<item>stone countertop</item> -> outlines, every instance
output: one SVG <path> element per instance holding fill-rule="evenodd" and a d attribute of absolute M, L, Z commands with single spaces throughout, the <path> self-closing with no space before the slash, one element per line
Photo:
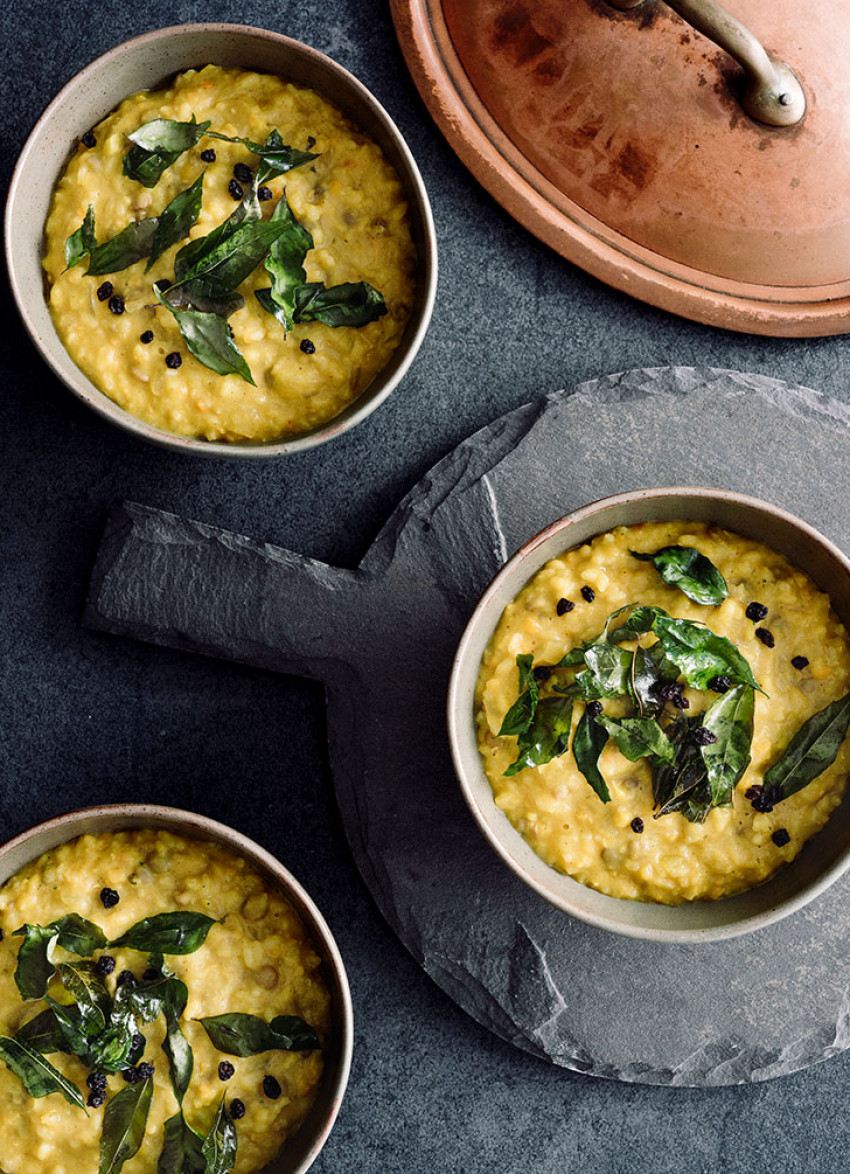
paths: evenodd
<path fill-rule="evenodd" d="M 628 368 L 689 364 L 759 372 L 818 389 L 848 403 L 842 369 L 850 339 L 777 341 L 723 332 L 684 322 L 615 294 L 547 250 L 503 212 L 465 171 L 430 121 L 406 72 L 385 4 L 377 0 L 225 5 L 148 1 L 135 9 L 31 0 L 10 30 L 1 165 L 7 183 L 18 151 L 41 108 L 75 71 L 122 39 L 178 20 L 230 20 L 267 27 L 305 41 L 340 61 L 374 91 L 406 135 L 431 195 L 441 250 L 441 277 L 434 320 L 416 364 L 388 402 L 353 432 L 309 453 L 258 466 L 194 460 L 144 445 L 99 420 L 72 397 L 35 355 L 3 288 L 6 347 L 0 488 L 2 654 L 0 744 L 0 826 L 4 840 L 42 818 L 89 803 L 124 800 L 168 803 L 202 811 L 256 838 L 292 870 L 324 910 L 348 965 L 358 1024 L 352 1078 L 338 1122 L 315 1171 L 603 1172 L 748 1170 L 830 1171 L 842 1168 L 850 1134 L 846 1116 L 836 1112 L 850 1068 L 846 1054 L 795 1075 L 762 1084 L 705 1090 L 659 1088 L 589 1079 L 553 1067 L 498 1040 L 468 1018 L 418 968 L 377 912 L 354 866 L 336 809 L 329 775 L 323 690 L 313 683 L 92 633 L 80 623 L 90 573 L 108 511 L 126 497 L 255 537 L 342 567 L 355 567 L 403 496 L 436 461 L 493 418 L 559 388 Z"/>

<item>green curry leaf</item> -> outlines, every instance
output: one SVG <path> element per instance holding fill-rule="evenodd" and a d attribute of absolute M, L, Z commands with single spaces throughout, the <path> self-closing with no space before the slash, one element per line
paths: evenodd
<path fill-rule="evenodd" d="M 504 772 L 506 776 L 511 776 L 528 767 L 540 766 L 565 753 L 569 747 L 573 702 L 572 697 L 560 694 L 540 699 L 528 729 L 519 735 L 517 743 L 518 758 Z"/>
<path fill-rule="evenodd" d="M 850 693 L 819 711 L 806 721 L 794 735 L 778 760 L 770 768 L 764 776 L 764 786 L 780 796 L 777 802 L 799 791 L 833 763 L 850 727 Z"/>
<path fill-rule="evenodd" d="M 99 276 L 116 273 L 149 256 L 158 225 L 158 218 L 152 217 L 131 222 L 117 235 L 93 249 L 90 254 L 87 272 L 88 276 Z"/>
<path fill-rule="evenodd" d="M 117 1174 L 126 1162 L 138 1152 L 144 1138 L 153 1091 L 153 1081 L 149 1078 L 123 1089 L 109 1100 L 104 1113 L 98 1174 Z"/>
<path fill-rule="evenodd" d="M 181 1111 L 166 1121 L 163 1130 L 163 1147 L 158 1160 L 157 1174 L 206 1174 L 207 1165 L 202 1150 L 203 1138 L 188 1125 Z"/>
<path fill-rule="evenodd" d="M 155 186 L 164 172 L 188 149 L 195 146 L 210 125 L 209 121 L 197 123 L 193 117 L 190 123 L 166 119 L 156 119 L 147 123 L 128 136 L 133 145 L 122 161 L 124 175 L 150 188 Z"/>
<path fill-rule="evenodd" d="M 97 245 L 95 230 L 95 218 L 93 206 L 89 205 L 83 221 L 79 228 L 67 238 L 64 251 L 65 260 L 67 269 L 72 268 L 95 249 Z"/>
<path fill-rule="evenodd" d="M 380 292 L 366 282 L 345 283 L 326 289 L 321 283 L 311 282 L 295 288 L 294 321 L 299 323 L 318 321 L 331 327 L 359 327 L 376 320 L 388 312 L 384 299 Z"/>
<path fill-rule="evenodd" d="M 728 675 L 734 683 L 744 684 L 763 693 L 746 659 L 731 641 L 714 633 L 710 628 L 687 621 L 673 618 L 660 608 L 653 608 L 652 629 L 662 644 L 666 656 L 677 666 L 689 685 L 705 690 L 714 676 Z M 634 619 L 634 612 L 628 623 Z"/>
<path fill-rule="evenodd" d="M 598 767 L 598 759 L 609 737 L 608 731 L 585 709 L 577 726 L 572 745 L 573 754 L 579 769 L 602 802 L 606 803 L 610 801 L 610 795 L 605 780 Z"/>
<path fill-rule="evenodd" d="M 237 1137 L 236 1132 L 226 1108 L 223 1095 L 209 1132 L 202 1143 L 202 1153 L 206 1163 L 206 1174 L 224 1174 L 232 1169 L 236 1159 L 237 1147 Z"/>
<path fill-rule="evenodd" d="M 217 923 L 215 919 L 198 912 L 169 912 L 155 915 L 140 921 L 110 943 L 111 947 L 124 946 L 141 951 L 169 955 L 183 955 L 195 952 L 205 941 L 211 927 Z"/>
<path fill-rule="evenodd" d="M 23 936 L 25 941 L 20 945 L 14 978 L 23 999 L 28 1000 L 43 998 L 55 970 L 53 959 L 53 950 L 59 939 L 59 932 L 54 925 L 44 926 L 27 924 L 14 931 L 14 936 Z"/>
<path fill-rule="evenodd" d="M 313 248 L 313 239 L 310 233 L 295 219 L 284 192 L 272 216 L 272 222 L 280 221 L 286 223 L 286 230 L 272 245 L 264 264 L 273 281 L 272 289 L 256 291 L 256 295 L 261 305 L 280 320 L 285 331 L 293 328 L 296 290 L 307 282 L 304 262 L 307 252 Z"/>
<path fill-rule="evenodd" d="M 219 314 L 195 309 L 179 309 L 160 296 L 160 300 L 173 316 L 190 353 L 206 367 L 222 375 L 236 374 L 250 384 L 256 386 L 247 362 L 233 340 L 226 318 Z"/>
<path fill-rule="evenodd" d="M 672 545 L 651 553 L 630 552 L 633 557 L 641 561 L 651 561 L 665 583 L 678 588 L 690 599 L 700 604 L 718 605 L 728 596 L 728 588 L 724 577 L 709 559 L 694 548 L 684 546 Z"/>
<path fill-rule="evenodd" d="M 735 788 L 750 762 L 753 732 L 754 690 L 746 685 L 739 685 L 719 697 L 702 716 L 702 727 L 715 734 L 716 742 L 701 746 L 702 757 L 706 767 L 712 806 L 727 806 L 731 804 Z"/>
<path fill-rule="evenodd" d="M 271 1050 L 302 1051 L 319 1049 L 320 1042 L 315 1030 L 297 1016 L 278 1016 L 269 1024 L 258 1016 L 242 1013 L 230 1013 L 211 1017 L 204 1017 L 200 1021 L 212 1043 L 218 1050 L 227 1054 L 242 1057 L 254 1055 Z"/>
<path fill-rule="evenodd" d="M 257 183 L 263 184 L 318 157 L 316 154 L 299 150 L 286 145 L 277 129 L 273 129 L 263 144 L 246 139 L 241 140 L 252 152 L 261 158 L 257 176 Z"/>
<path fill-rule="evenodd" d="M 614 741 L 622 754 L 630 761 L 634 762 L 647 757 L 657 758 L 672 763 L 674 758 L 674 751 L 670 742 L 659 725 L 654 719 L 646 717 L 634 717 L 612 718 L 605 715 L 600 715 L 594 720 L 605 729 Z"/>
<path fill-rule="evenodd" d="M 186 236 L 199 217 L 202 206 L 204 171 L 191 186 L 177 194 L 156 218 L 157 222 L 151 245 L 150 254 L 146 268 L 146 273 L 164 252 Z"/>
<path fill-rule="evenodd" d="M 0 1036 L 0 1057 L 11 1071 L 20 1079 L 29 1095 L 35 1098 L 40 1098 L 56 1092 L 60 1093 L 68 1103 L 86 1111 L 83 1097 L 78 1087 L 48 1062 L 40 1052 L 24 1041 L 17 1038 Z"/>

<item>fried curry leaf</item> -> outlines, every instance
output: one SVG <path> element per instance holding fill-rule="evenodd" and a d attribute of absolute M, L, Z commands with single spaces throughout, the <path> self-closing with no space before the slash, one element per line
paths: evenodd
<path fill-rule="evenodd" d="M 98 1174 L 118 1174 L 126 1162 L 138 1152 L 144 1138 L 153 1090 L 153 1081 L 148 1078 L 119 1092 L 107 1103 L 103 1119 Z"/>
<path fill-rule="evenodd" d="M 285 220 L 255 220 L 245 215 L 234 225 L 232 217 L 206 236 L 191 242 L 180 251 L 175 259 L 175 270 L 177 285 L 168 290 L 169 300 L 173 300 L 180 285 L 191 304 L 196 298 L 220 299 L 232 293 L 250 274 L 265 256 L 275 241 L 288 230 Z"/>
<path fill-rule="evenodd" d="M 203 1138 L 188 1125 L 181 1111 L 166 1121 L 163 1128 L 163 1147 L 158 1160 L 157 1174 L 206 1174 L 206 1161 L 202 1152 Z"/>
<path fill-rule="evenodd" d="M 735 788 L 750 763 L 753 733 L 754 690 L 746 685 L 739 685 L 719 697 L 702 716 L 700 725 L 715 735 L 717 741 L 700 747 L 707 774 L 712 806 L 728 806 L 732 801 Z"/>
<path fill-rule="evenodd" d="M 528 767 L 540 766 L 565 753 L 569 746 L 573 703 L 572 697 L 561 694 L 539 700 L 528 728 L 518 736 L 517 746 L 518 758 L 503 772 L 507 776 L 511 776 Z"/>
<path fill-rule="evenodd" d="M 689 719 L 680 711 L 673 722 L 664 731 L 674 750 L 673 762 L 657 759 L 651 761 L 654 803 L 658 809 L 656 817 L 678 811 L 691 820 L 700 820 L 705 818 L 711 805 L 710 790 L 707 783 L 707 770 L 698 744 L 693 736 L 693 731 L 701 722 L 701 716 Z"/>
<path fill-rule="evenodd" d="M 294 320 L 298 322 L 318 321 L 331 327 L 351 326 L 359 327 L 376 320 L 388 312 L 382 294 L 366 282 L 344 283 L 326 289 L 321 283 L 309 282 L 295 289 Z"/>
<path fill-rule="evenodd" d="M 608 731 L 592 716 L 585 710 L 577 726 L 572 745 L 573 754 L 579 769 L 602 802 L 606 803 L 610 801 L 610 794 L 605 781 L 598 767 L 598 758 L 609 737 Z"/>
<path fill-rule="evenodd" d="M 265 268 L 272 278 L 272 289 L 256 291 L 256 295 L 261 305 L 281 321 L 285 331 L 292 329 L 294 319 L 296 290 L 306 283 L 306 274 L 303 263 L 307 253 L 314 245 L 312 235 L 295 219 L 284 193 L 277 205 L 271 220 L 285 222 L 286 230 L 272 245 L 264 263 Z"/>
<path fill-rule="evenodd" d="M 56 1092 L 60 1092 L 67 1102 L 80 1108 L 85 1112 L 85 1103 L 79 1088 L 48 1062 L 40 1052 L 24 1041 L 17 1038 L 0 1036 L 0 1057 L 11 1071 L 20 1079 L 29 1095 L 35 1098 L 40 1098 Z"/>
<path fill-rule="evenodd" d="M 527 731 L 535 713 L 539 695 L 539 686 L 533 671 L 533 656 L 529 654 L 517 654 L 516 661 L 519 672 L 519 693 L 517 699 L 507 712 L 498 731 L 498 736 L 518 736 Z"/>
<path fill-rule="evenodd" d="M 678 667 L 665 657 L 663 646 L 658 641 L 648 649 L 638 644 L 633 652 L 628 684 L 629 692 L 639 717 L 654 717 L 662 710 L 663 704 L 658 691 L 661 685 L 676 681 L 679 675 Z"/>
<path fill-rule="evenodd" d="M 226 318 L 217 313 L 212 313 L 194 309 L 179 309 L 160 297 L 161 302 L 173 316 L 190 353 L 203 365 L 219 374 L 226 375 L 235 374 L 250 384 L 256 386 L 247 362 L 233 340 Z"/>
<path fill-rule="evenodd" d="M 784 799 L 800 790 L 825 770 L 835 759 L 850 726 L 850 693 L 815 714 L 804 723 L 793 737 L 778 760 L 766 773 L 764 779 L 765 790 L 769 788 Z"/>
<path fill-rule="evenodd" d="M 23 936 L 24 940 L 19 949 L 14 979 L 23 999 L 30 1000 L 44 997 L 50 980 L 54 973 L 53 950 L 59 939 L 59 931 L 54 924 L 44 926 L 27 924 L 14 931 L 13 936 Z"/>
<path fill-rule="evenodd" d="M 747 685 L 763 693 L 746 659 L 731 641 L 714 633 L 710 628 L 684 620 L 673 618 L 660 608 L 644 609 L 653 612 L 652 631 L 657 635 L 667 657 L 677 666 L 689 685 L 706 690 L 712 678 L 719 675 L 729 676 L 733 682 Z M 627 623 L 632 624 L 634 612 Z"/>
<path fill-rule="evenodd" d="M 709 559 L 694 548 L 684 546 L 672 545 L 651 553 L 630 552 L 633 557 L 641 561 L 651 561 L 665 583 L 678 588 L 690 599 L 700 604 L 718 605 L 728 596 L 728 588 L 724 577 Z"/>
<path fill-rule="evenodd" d="M 594 720 L 605 729 L 614 741 L 622 754 L 632 762 L 648 757 L 656 758 L 672 763 L 674 759 L 674 749 L 659 725 L 654 719 L 646 717 L 636 717 L 611 718 L 605 715 L 600 715 Z"/>
<path fill-rule="evenodd" d="M 64 1050 L 63 1044 L 57 1029 L 52 1011 L 49 1007 L 21 1026 L 15 1034 L 14 1038 L 24 1043 L 29 1047 L 43 1054 Z"/>
<path fill-rule="evenodd" d="M 97 247 L 95 231 L 95 218 L 93 206 L 89 205 L 81 226 L 67 238 L 64 251 L 65 260 L 67 269 L 72 268 Z"/>
<path fill-rule="evenodd" d="M 176 195 L 157 217 L 156 229 L 152 241 L 146 272 L 168 249 L 186 236 L 199 217 L 202 206 L 203 184 L 206 172 L 202 172 L 194 183 L 188 188 Z"/>
<path fill-rule="evenodd" d="M 104 948 L 107 943 L 106 935 L 100 927 L 77 914 L 73 913 L 63 916 L 50 924 L 58 930 L 58 945 L 71 952 L 81 957 L 91 957 L 95 950 Z"/>
<path fill-rule="evenodd" d="M 160 953 L 164 955 L 183 955 L 195 952 L 205 941 L 211 927 L 218 922 L 214 919 L 199 912 L 169 912 L 155 915 L 138 922 L 118 938 L 109 943 L 111 947 L 124 946 L 145 952 Z"/>
<path fill-rule="evenodd" d="M 194 1066 L 194 1058 L 192 1050 L 181 1029 L 179 1020 L 185 1010 L 188 999 L 188 992 L 185 983 L 175 977 L 168 977 L 163 982 L 164 995 L 161 1006 L 166 1022 L 166 1033 L 162 1043 L 162 1048 L 168 1059 L 172 1086 L 176 1099 L 181 1106 L 193 1074 Z"/>
<path fill-rule="evenodd" d="M 80 1014 L 76 1006 L 60 1004 L 49 996 L 45 996 L 62 1046 L 58 1050 L 75 1055 L 86 1060 L 89 1056 L 90 1040 L 83 1026 Z"/>
<path fill-rule="evenodd" d="M 293 169 L 311 161 L 318 157 L 316 154 L 299 150 L 286 145 L 277 129 L 273 129 L 263 144 L 246 139 L 241 140 L 252 152 L 261 158 L 257 176 L 257 183 L 263 184 Z"/>
<path fill-rule="evenodd" d="M 95 972 L 93 964 L 89 963 L 74 964 L 58 963 L 57 971 L 65 988 L 75 1000 L 83 1031 L 89 1036 L 96 1036 L 105 1029 L 111 1001 L 107 990 Z"/>
<path fill-rule="evenodd" d="M 158 225 L 158 217 L 153 217 L 133 222 L 114 237 L 93 249 L 90 254 L 87 272 L 88 276 L 99 276 L 116 273 L 149 256 Z"/>
<path fill-rule="evenodd" d="M 147 123 L 128 136 L 133 146 L 123 159 L 123 174 L 149 188 L 155 186 L 166 169 L 172 165 L 186 150 L 196 145 L 210 125 L 209 121 L 196 123 L 194 116 L 189 123 L 166 119 L 156 119 Z"/>
<path fill-rule="evenodd" d="M 201 1019 L 201 1023 L 214 1046 L 220 1051 L 230 1055 L 245 1057 L 271 1050 L 302 1051 L 319 1049 L 320 1042 L 314 1029 L 297 1016 L 279 1016 L 270 1023 L 257 1016 L 243 1013 L 230 1013 Z"/>
<path fill-rule="evenodd" d="M 626 695 L 628 691 L 633 657 L 631 652 L 609 643 L 601 643 L 590 646 L 584 653 L 585 670 L 577 675 L 575 683 L 583 699 L 613 698 Z"/>
<path fill-rule="evenodd" d="M 216 1116 L 209 1131 L 202 1144 L 202 1153 L 206 1163 L 206 1174 L 224 1174 L 232 1169 L 235 1163 L 237 1150 L 237 1138 L 236 1131 L 227 1111 L 223 1095 Z"/>

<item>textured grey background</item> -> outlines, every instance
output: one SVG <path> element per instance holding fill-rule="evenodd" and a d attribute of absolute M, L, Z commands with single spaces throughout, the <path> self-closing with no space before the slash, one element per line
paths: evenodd
<path fill-rule="evenodd" d="M 312 453 L 264 466 L 195 462 L 136 443 L 87 413 L 36 359 L 3 289 L 3 397 L 0 520 L 3 654 L 0 729 L 0 819 L 4 835 L 83 803 L 123 798 L 179 803 L 235 825 L 281 857 L 313 894 L 332 924 L 349 967 L 358 1021 L 352 1082 L 337 1126 L 316 1171 L 482 1172 L 838 1171 L 846 1168 L 850 1123 L 843 1112 L 850 1069 L 846 1054 L 791 1077 L 747 1087 L 714 1090 L 658 1089 L 575 1076 L 521 1053 L 473 1023 L 422 973 L 377 912 L 353 865 L 333 800 L 328 771 L 323 694 L 313 683 L 94 634 L 79 626 L 87 582 L 108 509 L 127 497 L 247 534 L 343 567 L 355 568 L 405 493 L 463 438 L 503 413 L 563 386 L 628 368 L 686 363 L 763 372 L 849 400 L 845 377 L 850 339 L 776 342 L 690 325 L 613 293 L 546 250 L 505 215 L 466 173 L 434 128 L 409 81 L 383 0 L 307 0 L 270 4 L 141 0 L 133 6 L 28 0 L 5 25 L 2 156 L 4 181 L 38 111 L 75 70 L 124 37 L 183 20 L 224 19 L 264 25 L 309 42 L 349 67 L 379 96 L 406 134 L 431 193 L 441 248 L 442 272 L 433 326 L 411 374 L 386 404 L 354 433 Z"/>

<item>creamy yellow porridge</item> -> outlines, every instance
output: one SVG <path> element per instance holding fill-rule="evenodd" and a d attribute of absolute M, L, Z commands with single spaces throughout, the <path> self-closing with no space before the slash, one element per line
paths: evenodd
<path fill-rule="evenodd" d="M 719 898 L 758 885 L 796 855 L 841 801 L 850 762 L 845 736 L 850 718 L 850 647 L 846 631 L 831 609 L 829 598 L 781 555 L 756 542 L 703 523 L 673 522 L 618 528 L 546 564 L 506 609 L 483 657 L 476 692 L 476 722 L 480 754 L 498 806 L 545 862 L 589 886 L 616 897 L 668 903 Z M 724 585 L 714 602 L 696 602 L 676 583 L 676 564 L 691 563 L 699 554 L 705 574 Z M 668 582 L 660 572 L 673 563 Z"/>
<path fill-rule="evenodd" d="M 329 1030 L 329 995 L 320 972 L 320 959 L 289 903 L 243 860 L 215 844 L 186 839 L 162 830 L 147 829 L 85 836 L 43 855 L 0 888 L 0 1057 L 0 1168 L 8 1174 L 95 1174 L 115 1143 L 120 1108 L 136 1098 L 136 1122 L 141 1114 L 142 1144 L 122 1163 L 103 1167 L 129 1174 L 153 1174 L 176 1133 L 194 1130 L 193 1154 L 214 1130 L 225 1153 L 235 1145 L 235 1164 L 225 1156 L 214 1169 L 245 1174 L 263 1168 L 302 1121 L 314 1099 L 322 1070 L 322 1044 Z M 57 1037 L 57 1021 L 70 1015 L 86 1026 L 93 995 L 104 1014 L 75 1053 L 45 1044 L 43 1059 L 73 1087 L 66 1098 L 60 1090 L 33 1096 L 8 1061 L 23 1063 L 31 1080 L 35 1041 L 22 1059 L 10 1039 L 34 1040 L 26 1025 L 40 1015 L 43 1030 Z M 45 953 L 35 928 L 59 925 L 63 933 Z M 149 948 L 163 932 L 162 914 L 170 914 L 165 951 Z M 163 1010 L 176 992 L 177 1027 Z M 282 1050 L 284 1027 L 299 1050 Z M 92 950 L 84 938 L 100 931 L 102 943 Z M 129 1028 L 121 1014 L 129 1005 L 134 1017 Z M 189 1001 L 179 1008 L 181 983 Z M 115 943 L 127 934 L 134 945 Z M 30 925 L 26 937 L 15 932 Z"/>
<path fill-rule="evenodd" d="M 99 389 L 136 417 L 170 432 L 214 440 L 261 442 L 294 436 L 326 424 L 363 392 L 399 344 L 412 306 L 416 258 L 400 179 L 378 146 L 320 95 L 271 76 L 213 66 L 180 74 L 166 90 L 133 94 L 82 139 L 57 186 L 47 224 L 44 263 L 53 322 L 72 359 Z M 238 266 L 216 264 L 189 283 L 177 280 L 185 252 L 225 224 L 236 212 L 247 221 L 234 236 Z M 285 213 L 286 197 L 294 222 L 276 244 L 253 231 Z M 162 303 L 153 287 L 170 281 L 176 309 L 190 312 L 181 319 Z M 265 259 L 284 250 L 276 281 Z M 364 297 L 371 311 L 358 317 L 352 306 Z M 329 325 L 352 316 L 363 325 Z M 166 144 L 175 145 L 176 157 L 161 157 Z M 280 309 L 295 300 L 295 315 Z M 162 236 L 154 243 L 153 217 Z"/>

